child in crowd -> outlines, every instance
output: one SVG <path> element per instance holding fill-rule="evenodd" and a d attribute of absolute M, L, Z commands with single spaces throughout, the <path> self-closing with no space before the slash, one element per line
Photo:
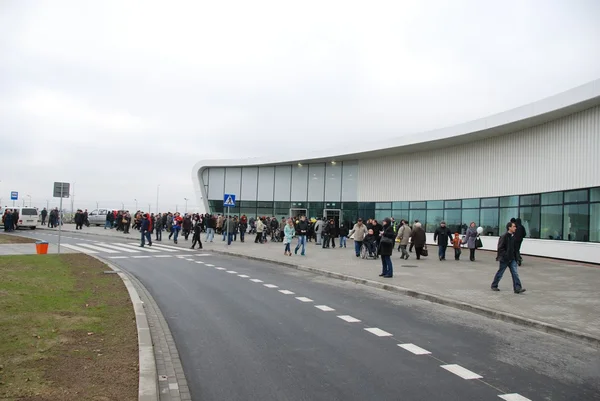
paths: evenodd
<path fill-rule="evenodd" d="M 459 260 L 460 259 L 461 251 L 461 243 L 462 241 L 458 232 L 456 232 L 452 241 L 455 255 L 455 260 Z"/>

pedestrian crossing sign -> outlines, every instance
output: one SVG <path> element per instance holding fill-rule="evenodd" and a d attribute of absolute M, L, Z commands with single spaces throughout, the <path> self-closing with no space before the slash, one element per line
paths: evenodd
<path fill-rule="evenodd" d="M 236 199 L 234 194 L 224 194 L 224 204 L 223 202 L 224 207 L 235 207 L 235 199 Z"/>

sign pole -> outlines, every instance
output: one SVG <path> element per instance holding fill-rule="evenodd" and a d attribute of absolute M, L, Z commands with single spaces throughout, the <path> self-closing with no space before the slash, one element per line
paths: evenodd
<path fill-rule="evenodd" d="M 227 243 L 228 247 L 230 245 L 229 240 L 231 234 L 230 233 L 230 208 L 228 205 L 227 210 Z"/>
<path fill-rule="evenodd" d="M 61 234 L 61 230 L 63 221 L 62 220 L 62 209 L 63 193 L 63 189 L 61 184 L 60 196 L 59 211 L 59 216 L 58 214 L 59 220 L 59 225 L 58 244 L 58 253 L 60 256 Z"/>

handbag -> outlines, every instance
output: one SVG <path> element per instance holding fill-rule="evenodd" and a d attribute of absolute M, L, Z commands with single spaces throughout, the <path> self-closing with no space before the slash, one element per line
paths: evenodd
<path fill-rule="evenodd" d="M 422 250 L 421 252 L 421 256 L 427 257 L 428 255 L 428 250 L 426 245 L 425 245 Z"/>
<path fill-rule="evenodd" d="M 481 236 L 477 236 L 475 243 L 476 248 L 482 248 L 483 246 L 482 241 L 480 237 Z"/>

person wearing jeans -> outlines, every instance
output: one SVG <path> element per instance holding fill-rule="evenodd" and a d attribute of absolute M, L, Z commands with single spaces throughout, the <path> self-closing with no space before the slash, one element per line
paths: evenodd
<path fill-rule="evenodd" d="M 140 230 L 141 234 L 141 242 L 140 247 L 144 247 L 145 245 L 145 241 L 147 241 L 149 246 L 153 245 L 152 244 L 151 234 L 152 230 L 152 219 L 151 219 L 149 214 L 146 214 L 143 218 L 141 228 Z"/>
<path fill-rule="evenodd" d="M 209 228 L 211 227 L 207 228 L 206 239 L 205 237 L 205 242 L 213 242 L 215 232 L 214 228 Z"/>
<path fill-rule="evenodd" d="M 383 227 L 379 249 L 379 253 L 381 257 L 382 265 L 382 272 L 379 276 L 386 278 L 393 278 L 393 267 L 392 263 L 391 258 L 394 248 L 396 235 L 392 226 L 390 217 L 383 220 L 382 229 Z"/>
<path fill-rule="evenodd" d="M 296 229 L 296 233 L 298 236 L 298 243 L 295 249 L 295 254 L 297 254 L 301 245 L 302 247 L 301 256 L 305 255 L 306 238 L 308 230 L 308 223 L 305 216 L 301 216 Z"/>
<path fill-rule="evenodd" d="M 363 242 L 364 238 L 367 234 L 367 229 L 363 222 L 361 218 L 359 218 L 357 223 L 353 226 L 352 230 L 348 233 L 348 237 L 354 236 L 354 241 L 355 253 L 356 257 L 360 257 L 360 252 Z"/>
<path fill-rule="evenodd" d="M 506 227 L 508 231 L 500 237 L 498 242 L 497 255 L 496 259 L 499 263 L 499 268 L 495 276 L 491 285 L 491 289 L 494 291 L 499 291 L 498 285 L 507 267 L 509 268 L 512 277 L 514 294 L 520 294 L 526 291 L 522 286 L 517 269 L 517 265 L 518 255 L 515 234 L 517 227 L 515 223 L 509 222 Z"/>
<path fill-rule="evenodd" d="M 439 260 L 441 261 L 445 260 L 446 249 L 449 241 L 451 241 L 452 237 L 451 231 L 449 229 L 446 225 L 445 221 L 440 222 L 440 227 L 437 228 L 434 233 L 434 243 L 437 239 L 438 247 L 438 252 Z"/>

